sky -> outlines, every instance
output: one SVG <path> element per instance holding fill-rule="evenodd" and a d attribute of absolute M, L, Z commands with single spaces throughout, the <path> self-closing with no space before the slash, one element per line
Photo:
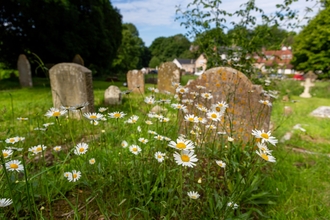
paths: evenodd
<path fill-rule="evenodd" d="M 139 32 L 139 36 L 148 48 L 154 40 L 159 37 L 169 37 L 178 34 L 186 34 L 188 30 L 181 26 L 179 21 L 175 21 L 176 13 L 176 6 L 181 6 L 181 8 L 185 9 L 187 5 L 194 0 L 110 0 L 111 4 L 118 9 L 121 15 L 123 16 L 122 21 L 124 23 L 131 23 L 135 25 Z M 317 0 L 300 0 L 292 4 L 292 9 L 299 11 L 300 18 L 304 17 L 306 7 L 313 8 L 313 12 L 307 14 L 307 16 L 312 17 L 319 11 L 319 4 L 315 5 Z M 284 0 L 256 0 L 256 5 L 268 14 L 274 13 L 276 9 L 275 4 L 282 4 Z M 222 0 L 221 8 L 229 12 L 232 12 L 238 10 L 241 4 L 246 3 L 247 0 Z M 302 24 L 306 24 L 306 21 L 302 20 Z M 293 30 L 297 32 L 298 30 Z"/>

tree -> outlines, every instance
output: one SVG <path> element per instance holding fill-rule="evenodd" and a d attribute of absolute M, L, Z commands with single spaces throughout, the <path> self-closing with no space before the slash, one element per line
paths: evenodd
<path fill-rule="evenodd" d="M 38 55 L 44 63 L 48 63 L 71 62 L 75 54 L 80 54 L 84 60 L 87 67 L 101 71 L 107 70 L 111 67 L 111 63 L 115 56 L 122 39 L 121 28 L 121 16 L 117 9 L 113 8 L 111 4 L 108 0 L 64 0 L 60 1 L 54 0 L 10 0 L 4 2 L 0 7 L 0 33 L 1 51 L 0 62 L 5 62 L 8 66 L 12 68 L 16 67 L 17 58 L 20 53 L 34 53 Z"/>
<path fill-rule="evenodd" d="M 113 66 L 115 70 L 120 72 L 125 73 L 129 70 L 134 69 L 138 69 L 142 68 L 143 57 L 147 53 L 145 48 L 144 43 L 140 37 L 137 29 L 133 24 L 129 23 L 127 24 L 123 24 L 122 34 L 123 38 L 122 39 L 122 43 L 118 51 L 117 58 L 113 61 Z"/>
<path fill-rule="evenodd" d="M 330 16 L 329 18 L 330 11 L 330 7 L 326 7 L 316 15 L 314 19 L 310 21 L 306 27 L 294 38 L 293 51 L 293 57 L 292 63 L 297 70 L 306 71 L 322 71 L 322 76 L 330 78 Z"/>

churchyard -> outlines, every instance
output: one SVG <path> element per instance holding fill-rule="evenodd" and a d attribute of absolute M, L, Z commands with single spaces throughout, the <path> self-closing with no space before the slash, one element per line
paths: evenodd
<path fill-rule="evenodd" d="M 1 162 L 1 198 L 0 219 L 7 219 L 268 219 L 330 219 L 330 186 L 329 175 L 330 143 L 329 108 L 323 108 L 313 116 L 312 112 L 319 107 L 330 106 L 329 91 L 329 82 L 309 81 L 308 86 L 292 80 L 265 81 L 261 86 L 253 85 L 242 73 L 230 68 L 216 68 L 209 70 L 199 78 L 187 83 L 187 76 L 180 76 L 179 71 L 166 62 L 159 70 L 157 84 L 145 84 L 143 74 L 139 71 L 128 71 L 126 88 L 122 82 L 107 82 L 93 79 L 90 71 L 78 65 L 69 64 L 52 67 L 49 78 L 36 78 L 24 88 L 12 88 L 14 84 L 1 82 L 0 130 Z"/>

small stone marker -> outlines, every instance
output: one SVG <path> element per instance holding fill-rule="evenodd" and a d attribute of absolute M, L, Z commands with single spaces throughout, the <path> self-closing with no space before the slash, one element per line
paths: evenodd
<path fill-rule="evenodd" d="M 161 64 L 158 70 L 158 83 L 157 81 L 158 90 L 163 93 L 166 91 L 171 92 L 169 93 L 175 94 L 175 87 L 172 86 L 172 83 L 180 83 L 181 78 L 180 74 L 180 70 L 177 66 L 177 65 L 172 62 L 167 62 L 162 64 Z"/>
<path fill-rule="evenodd" d="M 320 106 L 311 113 L 312 116 L 324 118 L 330 118 L 330 106 Z"/>
<path fill-rule="evenodd" d="M 61 63 L 52 67 L 49 71 L 52 92 L 53 104 L 55 108 L 59 108 L 61 106 L 74 106 L 87 102 L 90 104 L 82 111 L 84 112 L 94 112 L 94 99 L 92 79 L 92 71 L 81 65 L 73 63 Z"/>
<path fill-rule="evenodd" d="M 145 88 L 144 73 L 143 75 L 142 71 L 136 70 L 130 70 L 127 74 L 127 78 L 128 90 L 130 90 L 134 93 L 140 93 L 144 94 Z"/>
<path fill-rule="evenodd" d="M 110 85 L 105 91 L 104 95 L 104 99 L 105 105 L 117 105 L 122 103 L 121 90 L 116 86 Z"/>
<path fill-rule="evenodd" d="M 310 78 L 306 78 L 305 82 L 300 85 L 304 86 L 304 90 L 302 94 L 299 96 L 305 98 L 310 98 L 312 97 L 309 92 L 311 86 L 312 88 L 314 85 L 311 81 L 311 79 Z"/>
<path fill-rule="evenodd" d="M 84 66 L 84 61 L 80 55 L 78 54 L 77 53 L 74 57 L 72 62 L 80 65 Z"/>
<path fill-rule="evenodd" d="M 185 87 L 190 91 L 194 91 L 199 93 L 210 92 L 213 98 L 203 103 L 201 97 L 199 99 L 203 105 L 209 109 L 211 105 L 223 101 L 227 102 L 229 106 L 226 110 L 224 117 L 218 126 L 218 131 L 224 131 L 236 140 L 239 141 L 247 142 L 253 138 L 251 134 L 253 129 L 262 130 L 262 129 L 268 132 L 270 123 L 271 106 L 267 106 L 259 101 L 268 99 L 263 94 L 263 90 L 261 86 L 257 85 L 253 85 L 251 81 L 241 72 L 232 68 L 226 67 L 216 67 L 208 70 Z M 204 86 L 206 91 L 199 91 L 195 86 Z M 193 99 L 192 95 L 188 94 L 186 98 Z M 188 109 L 189 113 L 191 109 L 189 105 Z"/>
<path fill-rule="evenodd" d="M 23 87 L 33 87 L 31 72 L 31 69 L 30 64 L 27 58 L 24 54 L 20 54 L 18 59 L 17 66 L 19 73 L 19 77 L 20 85 Z"/>

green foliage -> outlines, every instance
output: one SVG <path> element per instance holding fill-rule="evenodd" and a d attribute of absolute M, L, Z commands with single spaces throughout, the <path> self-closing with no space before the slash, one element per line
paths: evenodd
<path fill-rule="evenodd" d="M 106 0 L 98 0 L 94 1 L 84 0 L 63 1 L 49 0 L 17 0 L 13 1 L 6 1 L 1 5 L 0 12 L 0 34 L 1 50 L 0 62 L 5 62 L 11 68 L 15 68 L 19 54 L 23 53 L 27 55 L 31 62 L 33 58 L 29 57 L 29 53 L 35 53 L 47 64 L 51 63 L 53 64 L 61 62 L 71 62 L 75 54 L 80 54 L 84 60 L 87 67 L 94 66 L 97 71 L 101 71 L 108 70 L 111 66 L 111 61 L 115 58 L 117 50 L 120 45 L 122 37 L 121 28 L 121 16 L 117 9 L 113 8 L 110 2 Z"/>
<path fill-rule="evenodd" d="M 329 66 L 330 60 L 330 41 L 329 37 L 330 33 L 330 19 L 328 15 L 330 14 L 330 7 L 326 7 L 317 14 L 299 34 L 295 37 L 293 54 L 294 56 L 292 62 L 296 67 L 297 70 L 306 71 L 322 71 L 323 74 L 319 75 L 319 77 L 330 78 L 330 70 Z"/>

